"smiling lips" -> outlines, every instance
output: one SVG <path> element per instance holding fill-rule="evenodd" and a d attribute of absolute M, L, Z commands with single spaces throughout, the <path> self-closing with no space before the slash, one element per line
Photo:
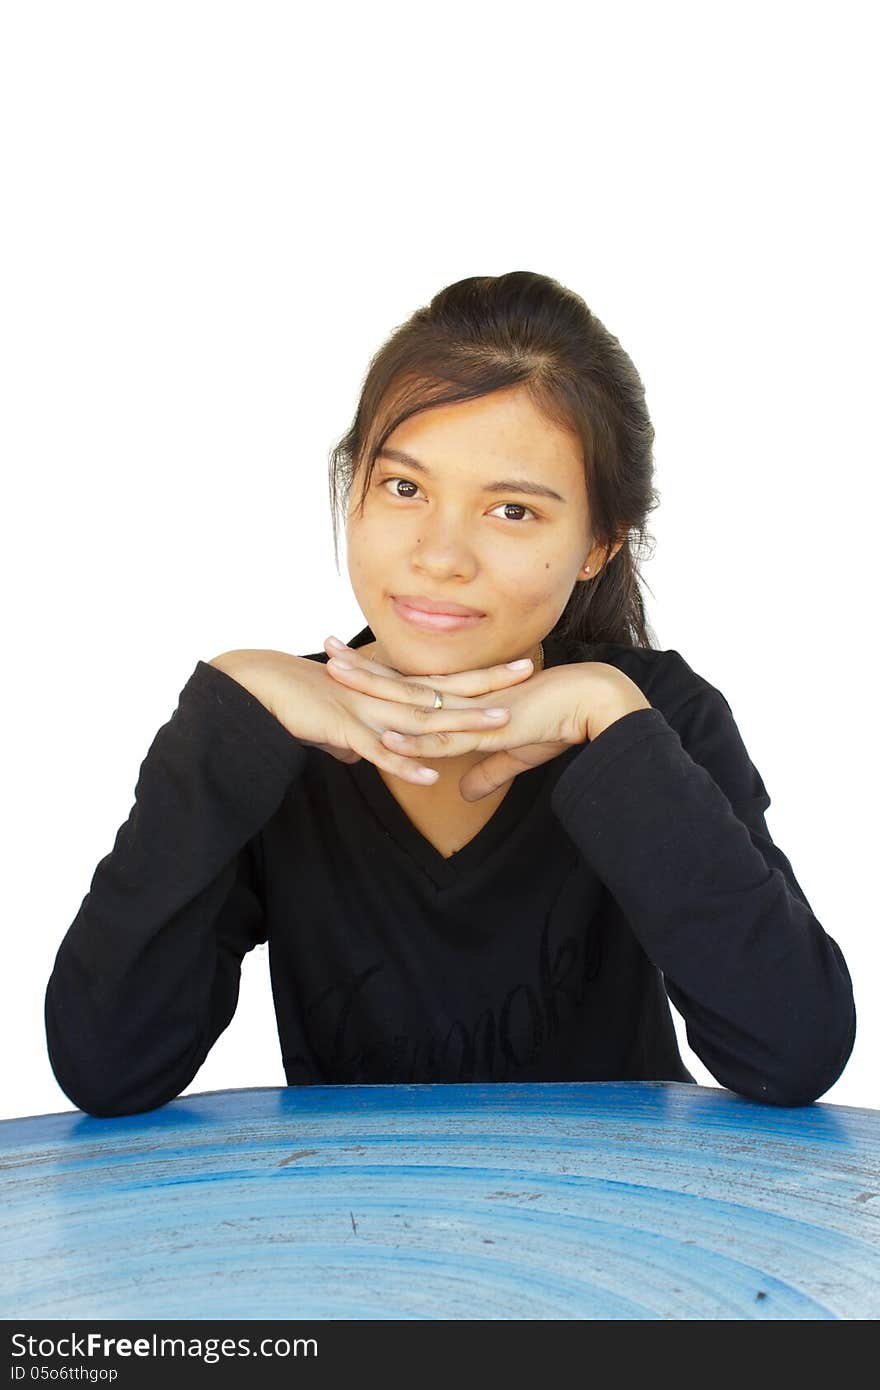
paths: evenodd
<path fill-rule="evenodd" d="M 458 631 L 472 626 L 481 621 L 484 615 L 478 612 L 450 602 L 442 604 L 434 601 L 413 596 L 395 596 L 392 601 L 396 612 L 404 621 L 425 631 L 438 632 Z"/>
<path fill-rule="evenodd" d="M 439 613 L 455 616 L 479 617 L 484 615 L 479 611 L 471 607 L 461 605 L 448 600 L 434 600 L 425 596 L 413 595 L 395 595 L 396 601 L 407 606 L 424 612 Z"/>

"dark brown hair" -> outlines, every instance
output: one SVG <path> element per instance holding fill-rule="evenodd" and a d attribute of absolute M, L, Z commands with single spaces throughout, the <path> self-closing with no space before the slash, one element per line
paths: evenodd
<path fill-rule="evenodd" d="M 330 453 L 330 492 L 336 564 L 339 571 L 337 514 L 345 514 L 355 479 L 366 469 L 358 510 L 362 510 L 377 454 L 397 426 L 411 416 L 434 406 L 472 399 L 522 383 L 536 405 L 550 420 L 573 431 L 582 441 L 586 485 L 594 537 L 609 555 L 615 541 L 624 537 L 620 550 L 592 578 L 577 582 L 552 634 L 592 644 L 607 642 L 653 649 L 656 640 L 646 618 L 637 565 L 649 536 L 647 516 L 659 504 L 659 492 L 652 486 L 654 433 L 640 377 L 626 352 L 577 294 L 545 275 L 517 270 L 502 275 L 465 278 L 445 288 L 395 331 L 369 362 L 353 425 Z"/>

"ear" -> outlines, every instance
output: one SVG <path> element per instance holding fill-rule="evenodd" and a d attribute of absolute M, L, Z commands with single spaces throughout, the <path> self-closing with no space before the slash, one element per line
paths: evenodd
<path fill-rule="evenodd" d="M 586 558 L 578 576 L 578 580 L 586 580 L 595 578 L 605 564 L 614 558 L 626 540 L 625 535 L 615 542 L 606 560 L 602 548 L 599 544 L 595 545 Z M 589 573 L 584 571 L 588 565 Z"/>
<path fill-rule="evenodd" d="M 617 540 L 615 543 L 608 559 L 610 560 L 614 558 L 623 545 L 626 539 L 626 535 Z"/>

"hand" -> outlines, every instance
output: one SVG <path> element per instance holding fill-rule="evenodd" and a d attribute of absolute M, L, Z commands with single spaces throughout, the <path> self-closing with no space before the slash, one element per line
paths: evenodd
<path fill-rule="evenodd" d="M 407 756 L 420 758 L 451 757 L 486 747 L 490 755 L 469 769 L 458 785 L 463 799 L 472 802 L 492 793 L 521 772 L 556 757 L 568 747 L 595 739 L 605 728 L 627 713 L 651 706 L 638 686 L 617 668 L 607 663 L 587 662 L 558 666 L 529 676 L 503 694 L 511 717 L 498 727 L 399 734 L 387 729 L 382 735 L 382 743 Z M 399 684 L 416 684 L 427 707 L 434 689 L 444 695 L 444 710 L 429 711 L 440 716 L 446 709 L 489 705 L 489 699 L 473 699 L 473 691 L 485 688 L 486 671 L 468 671 L 441 676 L 402 676 L 398 671 L 358 657 L 356 651 L 346 648 L 341 655 L 352 667 L 346 671 L 329 662 L 327 669 L 337 681 L 381 698 L 399 699 Z M 324 649 L 334 651 L 328 641 Z"/>
<path fill-rule="evenodd" d="M 490 693 L 527 679 L 532 668 L 514 672 L 503 665 L 467 675 L 468 690 L 485 696 L 481 706 L 472 700 L 448 698 L 445 709 L 433 709 L 434 691 L 387 668 L 377 667 L 349 651 L 351 660 L 396 678 L 393 683 L 386 678 L 382 690 L 373 682 L 347 682 L 329 665 L 275 650 L 239 649 L 216 657 L 209 663 L 248 689 L 295 738 L 349 764 L 363 758 L 405 780 L 423 786 L 437 780 L 438 773 L 383 742 L 382 736 L 389 727 L 414 734 L 430 731 L 445 733 L 496 727 L 499 721 L 492 718 L 486 706 L 499 704 Z M 505 711 L 500 722 L 510 717 Z"/>

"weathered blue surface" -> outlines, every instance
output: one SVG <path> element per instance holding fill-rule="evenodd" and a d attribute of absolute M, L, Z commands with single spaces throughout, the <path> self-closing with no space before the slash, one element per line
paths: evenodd
<path fill-rule="evenodd" d="M 673 1083 L 357 1086 L 252 1089 L 193 1095 L 146 1114 L 102 1121 L 77 1112 L 0 1122 L 3 1318 L 578 1319 L 874 1319 L 880 1315 L 880 1112 L 827 1104 L 788 1110 L 753 1104 L 724 1091 Z"/>

